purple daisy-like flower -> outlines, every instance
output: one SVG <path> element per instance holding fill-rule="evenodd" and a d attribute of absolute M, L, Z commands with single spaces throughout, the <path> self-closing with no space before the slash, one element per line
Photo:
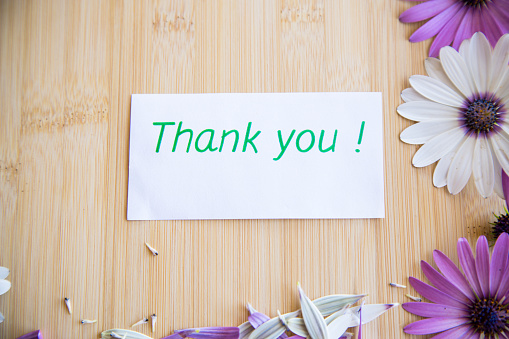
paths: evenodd
<path fill-rule="evenodd" d="M 475 259 L 468 241 L 464 238 L 459 239 L 457 248 L 460 264 L 464 274 L 459 269 L 446 255 L 436 249 L 433 254 L 434 260 L 440 271 L 436 270 L 425 261 L 421 262 L 422 270 L 434 287 L 412 277 L 410 282 L 417 292 L 433 303 L 413 302 L 403 304 L 403 308 L 411 313 L 428 318 L 407 325 L 404 329 L 405 333 L 421 335 L 440 333 L 432 338 L 438 339 L 449 338 L 509 338 L 509 235 L 505 232 L 497 240 L 490 260 L 489 246 L 486 237 L 482 236 L 477 241 Z"/>
<path fill-rule="evenodd" d="M 430 48 L 430 56 L 437 57 L 439 52 L 442 47 L 452 45 L 452 47 L 458 50 L 463 40 L 471 38 L 475 32 L 483 32 L 493 47 L 502 35 L 509 32 L 509 0 L 427 0 L 411 8 L 402 13 L 399 18 L 403 23 L 417 22 L 430 19 L 410 36 L 410 42 L 420 42 L 436 36 Z"/>

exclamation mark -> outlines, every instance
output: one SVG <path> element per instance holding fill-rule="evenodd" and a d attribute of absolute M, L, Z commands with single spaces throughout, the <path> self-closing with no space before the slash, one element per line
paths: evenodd
<path fill-rule="evenodd" d="M 365 123 L 365 121 L 362 121 L 358 140 L 358 145 L 360 145 L 362 141 L 363 134 Z M 358 153 L 360 152 L 360 149 L 358 149 L 354 150 Z"/>

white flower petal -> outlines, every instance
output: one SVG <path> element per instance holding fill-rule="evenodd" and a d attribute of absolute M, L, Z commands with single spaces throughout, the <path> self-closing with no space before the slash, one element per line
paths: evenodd
<path fill-rule="evenodd" d="M 445 46 L 440 51 L 440 58 L 443 67 L 447 75 L 454 84 L 457 89 L 467 98 L 472 97 L 475 92 L 475 85 L 470 71 L 465 61 L 456 50 L 449 46 Z"/>
<path fill-rule="evenodd" d="M 0 323 L 4 323 L 2 322 L 6 319 L 5 318 L 1 312 L 0 313 Z"/>
<path fill-rule="evenodd" d="M 430 57 L 425 60 L 425 69 L 429 76 L 440 81 L 452 89 L 456 90 L 456 88 L 447 75 L 444 70 L 440 59 Z"/>
<path fill-rule="evenodd" d="M 509 142 L 499 133 L 493 133 L 489 138 L 494 152 L 496 156 L 499 163 L 506 173 L 509 173 Z"/>
<path fill-rule="evenodd" d="M 500 84 L 500 83 L 504 76 L 508 72 L 509 52 L 509 34 L 506 34 L 501 37 L 497 43 L 493 52 L 492 58 L 492 62 L 491 79 L 489 87 L 489 92 L 495 93 Z"/>
<path fill-rule="evenodd" d="M 502 199 L 505 199 L 503 191 L 502 180 L 501 176 L 502 172 L 502 169 L 500 165 L 496 156 L 493 156 L 494 174 L 494 190 L 497 195 Z M 490 147 L 491 149 L 491 145 L 490 143 Z"/>
<path fill-rule="evenodd" d="M 308 331 L 309 335 L 312 339 L 328 339 L 328 335 L 327 326 L 320 311 L 318 309 L 313 303 L 305 294 L 299 284 L 298 288 L 300 297 L 301 309 L 302 315 Z"/>
<path fill-rule="evenodd" d="M 440 104 L 435 102 L 429 101 L 415 101 L 402 104 L 396 109 L 399 114 L 407 119 L 415 121 L 422 121 L 436 119 L 457 119 L 460 113 L 458 109 L 456 108 Z"/>
<path fill-rule="evenodd" d="M 391 308 L 399 306 L 398 302 L 393 304 L 370 304 L 362 306 L 362 323 L 363 325 L 375 319 L 382 314 L 386 312 Z M 349 327 L 359 326 L 360 322 L 358 315 L 360 306 L 358 306 L 350 309 L 353 315 L 352 320 Z"/>
<path fill-rule="evenodd" d="M 328 327 L 335 319 L 347 313 L 348 311 L 348 307 L 351 305 L 346 305 L 345 307 L 337 312 L 334 313 L 326 318 L 325 317 L 325 321 Z"/>
<path fill-rule="evenodd" d="M 132 339 L 153 339 L 141 333 L 134 331 L 122 329 L 109 329 L 111 330 L 103 331 L 101 334 L 101 338 L 112 338 L 114 337 L 110 334 L 113 332 L 117 335 L 119 335 L 123 337 L 121 338 Z"/>
<path fill-rule="evenodd" d="M 467 183 L 472 173 L 472 164 L 474 148 L 476 143 L 476 137 L 472 136 L 468 136 L 466 139 L 456 152 L 456 154 L 450 166 L 447 177 L 447 186 L 450 193 L 454 195 L 459 193 L 463 189 Z"/>
<path fill-rule="evenodd" d="M 478 32 L 473 35 L 470 44 L 470 57 L 468 63 L 471 74 L 474 80 L 475 88 L 477 89 L 477 93 L 486 93 L 490 84 L 492 55 L 491 46 L 484 34 Z"/>
<path fill-rule="evenodd" d="M 324 317 L 328 316 L 343 309 L 346 305 L 350 304 L 354 304 L 362 298 L 366 296 L 365 294 L 355 295 L 345 295 L 339 294 L 337 295 L 330 295 L 319 298 L 313 301 L 314 304 L 318 309 Z"/>
<path fill-rule="evenodd" d="M 288 327 L 291 332 L 302 337 L 307 338 L 309 335 L 304 320 L 301 318 L 293 318 L 288 321 Z"/>
<path fill-rule="evenodd" d="M 455 91 L 441 82 L 433 78 L 425 76 L 419 75 L 414 75 L 409 78 L 409 81 L 412 87 L 419 93 L 425 97 L 433 101 L 446 105 L 459 108 L 462 107 L 465 100 Z"/>
<path fill-rule="evenodd" d="M 419 101 L 428 101 L 430 100 L 426 98 L 420 94 L 412 88 L 407 88 L 402 91 L 401 96 L 402 100 L 406 102 Z"/>
<path fill-rule="evenodd" d="M 11 287 L 11 283 L 10 282 L 6 280 L 0 279 L 0 295 L 2 295 L 9 291 Z"/>
<path fill-rule="evenodd" d="M 400 139 L 404 142 L 410 144 L 423 144 L 427 142 L 436 136 L 453 129 L 459 126 L 459 122 L 455 119 L 448 120 L 432 120 L 420 122 L 410 126 L 403 131 L 400 135 Z"/>
<path fill-rule="evenodd" d="M 478 191 L 484 198 L 491 196 L 494 186 L 494 175 L 495 177 L 491 148 L 485 136 L 478 136 L 475 146 L 473 156 L 473 162 L 472 164 L 474 181 Z"/>
<path fill-rule="evenodd" d="M 275 317 L 264 323 L 254 330 L 249 337 L 249 339 L 276 339 L 280 336 L 286 331 L 286 327 L 280 321 L 279 317 Z"/>
<path fill-rule="evenodd" d="M 501 82 L 496 94 L 498 98 L 500 98 L 505 104 L 509 103 L 509 71 L 506 71 Z M 509 110 L 509 106 L 505 106 L 506 110 Z"/>
<path fill-rule="evenodd" d="M 249 338 L 249 337 L 254 330 L 253 326 L 251 325 L 249 321 L 246 321 L 246 322 L 240 325 L 239 328 L 239 339 Z"/>
<path fill-rule="evenodd" d="M 470 46 L 470 39 L 465 39 L 461 44 L 458 52 L 461 56 L 467 63 L 468 64 L 469 62 L 468 58 L 469 60 Z"/>
<path fill-rule="evenodd" d="M 454 151 L 452 151 L 440 159 L 435 169 L 433 177 L 433 183 L 435 187 L 442 187 L 446 186 L 447 182 L 447 175 L 454 156 L 457 153 Z"/>
<path fill-rule="evenodd" d="M 350 310 L 345 314 L 335 319 L 328 327 L 329 335 L 329 339 L 336 339 L 341 337 L 346 331 L 350 325 L 354 320 L 352 312 Z"/>
<path fill-rule="evenodd" d="M 465 137 L 466 133 L 463 127 L 458 127 L 454 129 L 441 134 L 435 137 L 426 143 L 417 151 L 412 160 L 413 165 L 416 167 L 425 167 L 437 161 L 457 147 L 457 146 Z"/>
<path fill-rule="evenodd" d="M 6 279 L 10 272 L 10 270 L 8 268 L 4 267 L 0 267 L 0 279 Z"/>

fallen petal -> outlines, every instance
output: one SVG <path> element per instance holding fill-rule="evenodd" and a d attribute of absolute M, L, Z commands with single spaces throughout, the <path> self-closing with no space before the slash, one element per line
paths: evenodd
<path fill-rule="evenodd" d="M 249 321 L 247 321 L 239 326 L 239 339 L 249 338 L 249 337 L 254 330 L 255 330 L 254 328 Z"/>
<path fill-rule="evenodd" d="M 327 327 L 329 334 L 329 339 L 335 339 L 341 337 L 350 326 L 350 325 L 354 320 L 354 316 L 350 310 L 348 310 L 347 313 L 342 315 L 343 316 L 338 317 Z"/>
<path fill-rule="evenodd" d="M 163 338 L 160 339 L 182 339 L 182 337 L 178 334 L 174 334 Z"/>
<path fill-rule="evenodd" d="M 354 304 L 361 299 L 367 295 L 365 293 L 360 295 L 331 295 L 319 298 L 314 300 L 313 303 L 318 309 L 324 317 L 326 317 L 340 310 L 346 306 L 350 304 Z"/>
<path fill-rule="evenodd" d="M 10 272 L 10 270 L 8 268 L 4 267 L 0 267 L 0 279 L 6 279 Z"/>
<path fill-rule="evenodd" d="M 239 337 L 240 331 L 238 327 L 206 327 L 204 328 L 193 328 L 180 330 L 176 330 L 175 333 L 179 334 L 185 338 L 189 338 L 202 339 L 200 338 L 209 339 L 238 339 Z"/>
<path fill-rule="evenodd" d="M 301 336 L 307 338 L 309 335 L 303 318 L 293 318 L 289 320 L 288 321 L 288 329 L 293 333 L 299 336 Z"/>
<path fill-rule="evenodd" d="M 2 313 L 0 311 L 0 323 L 2 323 L 5 319 Z"/>
<path fill-rule="evenodd" d="M 43 339 L 42 334 L 41 335 L 40 330 L 39 330 L 29 333 L 17 338 L 18 339 Z"/>
<path fill-rule="evenodd" d="M 126 339 L 153 339 L 141 333 L 129 330 L 121 329 L 111 329 L 101 333 L 101 338 L 115 338 L 112 334 L 112 333 L 116 333 L 113 335 L 119 335 Z M 174 337 L 170 336 L 165 338 L 177 339 L 181 339 L 181 337 Z"/>
<path fill-rule="evenodd" d="M 373 320 L 390 309 L 399 306 L 398 302 L 393 304 L 374 304 L 364 305 L 362 308 L 362 324 L 365 324 Z M 360 320 L 358 316 L 357 316 L 360 306 L 351 308 L 351 310 L 354 316 L 352 322 L 349 327 L 359 326 Z"/>
<path fill-rule="evenodd" d="M 274 339 L 278 338 L 286 332 L 286 327 L 281 321 L 279 317 L 275 317 L 266 322 L 254 330 L 249 337 L 249 339 Z M 287 322 L 292 318 L 296 316 L 300 312 L 294 312 L 285 317 Z"/>
<path fill-rule="evenodd" d="M 2 295 L 9 291 L 11 287 L 11 283 L 10 282 L 6 280 L 0 279 L 0 295 Z"/>
<path fill-rule="evenodd" d="M 317 307 L 305 294 L 300 285 L 298 285 L 302 314 L 307 329 L 309 334 L 312 339 L 326 339 L 329 337 L 328 334 L 327 325 L 321 313 Z"/>

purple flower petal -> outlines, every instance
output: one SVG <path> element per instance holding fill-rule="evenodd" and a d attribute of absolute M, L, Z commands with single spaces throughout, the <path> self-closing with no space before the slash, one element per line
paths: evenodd
<path fill-rule="evenodd" d="M 256 329 L 257 328 L 264 323 L 270 320 L 270 318 L 266 315 L 262 313 L 258 312 L 255 312 L 248 316 L 248 320 L 253 327 L 254 328 Z"/>
<path fill-rule="evenodd" d="M 411 334 L 429 334 L 436 333 L 460 326 L 465 324 L 471 321 L 467 318 L 429 318 L 431 319 L 426 319 L 415 322 L 408 325 L 404 328 L 404 332 Z"/>
<path fill-rule="evenodd" d="M 454 263 L 443 252 L 436 250 L 433 253 L 433 257 L 435 262 L 442 273 L 449 281 L 453 284 L 464 294 L 471 300 L 475 300 L 476 298 L 468 282 L 465 277 Z"/>
<path fill-rule="evenodd" d="M 421 267 L 425 275 L 432 284 L 438 289 L 442 291 L 450 296 L 455 299 L 465 304 L 469 304 L 470 302 L 468 298 L 461 291 L 442 275 L 430 265 L 426 261 L 421 261 Z"/>
<path fill-rule="evenodd" d="M 173 334 L 169 336 L 162 338 L 160 339 L 182 339 L 183 337 L 176 333 L 174 334 Z"/>
<path fill-rule="evenodd" d="M 459 10 L 463 6 L 458 2 L 451 6 L 430 20 L 413 33 L 409 40 L 412 42 L 419 42 L 425 40 L 434 36 L 440 32 L 440 31 Z"/>
<path fill-rule="evenodd" d="M 473 35 L 472 26 L 473 10 L 470 8 L 468 8 L 458 28 L 455 36 L 454 39 L 452 47 L 458 51 L 461 44 L 464 40 L 469 38 Z"/>
<path fill-rule="evenodd" d="M 462 7 L 458 12 L 443 28 L 438 34 L 434 40 L 430 48 L 429 55 L 432 57 L 438 57 L 440 49 L 445 46 L 449 46 L 453 41 L 457 30 L 463 18 L 467 12 L 466 7 Z"/>
<path fill-rule="evenodd" d="M 458 241 L 457 250 L 460 264 L 467 279 L 472 287 L 474 291 L 478 296 L 482 296 L 482 291 L 477 275 L 475 264 L 475 260 L 470 246 L 468 242 L 465 238 L 460 238 Z"/>
<path fill-rule="evenodd" d="M 466 308 L 464 304 L 458 301 L 447 294 L 419 280 L 413 277 L 409 278 L 410 283 L 416 291 L 424 297 L 435 303 L 447 305 L 452 306 L 458 308 Z"/>
<path fill-rule="evenodd" d="M 404 303 L 402 306 L 405 310 L 416 315 L 424 317 L 434 317 L 453 318 L 466 317 L 470 315 L 469 311 L 466 309 L 462 309 L 453 307 L 446 305 L 430 303 L 420 302 L 410 302 L 408 303 Z"/>
<path fill-rule="evenodd" d="M 472 331 L 470 326 L 468 325 L 464 325 L 448 330 L 437 335 L 432 337 L 432 339 L 449 339 L 468 338 L 473 338 L 470 335 Z"/>
<path fill-rule="evenodd" d="M 481 12 L 481 17 L 482 31 L 492 46 L 494 47 L 498 41 L 498 39 L 504 34 L 498 24 L 497 20 L 493 18 L 490 11 L 486 10 Z"/>
<path fill-rule="evenodd" d="M 491 16 L 495 18 L 499 27 L 501 28 L 503 32 L 509 32 L 509 18 L 506 17 L 497 7 L 492 5 L 492 2 L 490 7 L 489 8 L 488 12 L 492 15 Z"/>
<path fill-rule="evenodd" d="M 502 168 L 502 185 L 507 208 L 509 209 L 509 177 Z"/>
<path fill-rule="evenodd" d="M 481 236 L 478 240 L 476 246 L 476 261 L 475 259 L 477 275 L 480 283 L 481 288 L 483 292 L 482 297 L 487 298 L 489 295 L 489 291 L 490 263 L 489 248 L 487 240 L 485 236 Z"/>
<path fill-rule="evenodd" d="M 240 331 L 238 327 L 206 327 L 204 328 L 193 328 L 180 330 L 176 330 L 175 333 L 179 334 L 185 338 L 204 339 L 238 339 Z"/>
<path fill-rule="evenodd" d="M 22 336 L 17 338 L 18 339 L 43 339 L 42 335 L 40 331 L 41 330 L 39 330 L 23 335 Z"/>
<path fill-rule="evenodd" d="M 406 23 L 412 22 L 416 22 L 428 19 L 435 16 L 443 11 L 448 8 L 456 2 L 456 0 L 430 0 L 432 1 L 425 2 L 412 7 L 401 14 L 399 18 L 400 21 Z"/>
<path fill-rule="evenodd" d="M 502 233 L 497 240 L 494 248 L 491 261 L 490 274 L 490 295 L 495 296 L 499 288 L 502 281 L 502 277 L 506 271 L 508 271 L 507 267 L 509 258 L 509 235 L 506 233 Z"/>

